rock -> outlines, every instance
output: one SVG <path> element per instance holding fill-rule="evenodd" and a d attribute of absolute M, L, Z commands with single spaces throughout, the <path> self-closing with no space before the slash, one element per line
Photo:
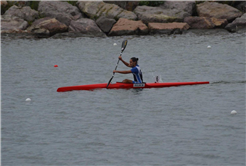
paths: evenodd
<path fill-rule="evenodd" d="M 151 34 L 174 34 L 172 33 L 178 34 L 176 33 L 180 34 L 189 29 L 189 25 L 186 23 L 181 23 L 176 22 L 172 23 L 149 23 L 148 25 L 150 33 Z"/>
<path fill-rule="evenodd" d="M 103 1 L 106 3 L 111 3 L 115 4 L 124 9 L 129 11 L 133 11 L 139 4 L 139 1 Z"/>
<path fill-rule="evenodd" d="M 98 1 L 79 1 L 77 4 L 77 5 L 82 12 L 86 14 L 89 18 L 97 20 L 100 16 L 104 16 L 108 18 L 113 18 L 117 20 L 120 18 L 124 18 L 132 20 L 136 20 L 137 18 L 136 14 L 130 11 L 125 10 L 114 4 L 110 4 Z"/>
<path fill-rule="evenodd" d="M 67 24 L 65 25 L 69 26 L 71 21 L 79 19 L 83 17 L 82 13 L 80 12 L 78 8 L 72 5 L 67 2 L 55 1 L 40 1 L 38 9 L 39 12 L 42 17 L 50 17 L 55 18 L 62 23 Z"/>
<path fill-rule="evenodd" d="M 185 22 L 189 25 L 191 29 L 211 29 L 217 27 L 223 27 L 227 24 L 227 20 L 225 19 L 219 19 L 212 17 L 214 18 L 202 17 L 187 17 L 184 19 L 184 23 Z"/>
<path fill-rule="evenodd" d="M 27 30 L 28 30 L 34 33 L 41 34 L 49 35 L 51 36 L 57 33 L 64 32 L 66 32 L 68 28 L 66 25 L 60 22 L 54 18 L 46 17 L 44 18 L 42 18 L 35 21 L 33 23 Z M 39 29 L 41 30 L 38 30 Z M 49 31 L 46 31 L 47 30 Z"/>
<path fill-rule="evenodd" d="M 244 1 L 245 2 L 240 2 L 236 7 L 236 8 L 245 13 L 246 11 L 246 2 Z"/>
<path fill-rule="evenodd" d="M 7 1 L 3 0 L 0 1 L 1 2 L 1 6 L 6 7 L 8 3 Z"/>
<path fill-rule="evenodd" d="M 186 12 L 190 15 L 188 16 L 192 16 L 196 11 L 196 5 L 195 1 L 165 1 L 164 4 L 160 5 L 161 8 L 168 9 L 177 9 L 177 10 Z"/>
<path fill-rule="evenodd" d="M 184 19 L 184 23 L 185 22 L 189 25 L 191 29 L 210 29 L 215 27 L 215 26 L 211 20 L 212 19 L 210 19 L 206 17 L 187 17 Z"/>
<path fill-rule="evenodd" d="M 33 34 L 34 32 L 35 36 L 40 38 L 52 36 L 50 35 L 50 31 L 46 29 L 42 28 L 36 28 L 38 29 L 33 29 L 32 32 Z"/>
<path fill-rule="evenodd" d="M 71 21 L 71 23 L 69 27 L 69 32 L 79 33 L 88 34 L 96 36 L 103 36 L 105 35 L 100 29 L 95 22 L 95 21 L 92 20 L 87 18 L 82 18 L 80 19 L 75 21 Z"/>
<path fill-rule="evenodd" d="M 116 22 L 114 19 L 107 18 L 103 16 L 100 17 L 100 18 L 96 20 L 96 22 L 100 29 L 105 33 L 111 32 L 109 31 L 111 30 L 113 26 Z"/>
<path fill-rule="evenodd" d="M 7 32 L 7 31 L 11 32 L 12 30 L 12 32 L 16 31 L 25 30 L 28 26 L 28 22 L 18 17 L 7 15 L 5 15 L 1 17 L 1 32 L 3 31 Z"/>
<path fill-rule="evenodd" d="M 27 21 L 34 21 L 37 17 L 38 19 L 39 14 L 38 16 L 38 12 L 32 9 L 28 6 L 22 7 L 18 7 L 15 5 L 11 7 L 5 12 L 4 16 L 5 15 L 9 15 L 18 17 L 23 19 Z"/>
<path fill-rule="evenodd" d="M 140 6 L 138 6 L 134 11 L 137 15 L 139 20 L 141 20 L 145 23 L 154 22 L 164 22 L 162 23 L 171 22 L 182 22 L 185 17 L 189 16 L 190 15 L 186 12 L 180 11 L 176 9 L 165 9 L 158 7 Z"/>
<path fill-rule="evenodd" d="M 215 26 L 215 27 L 224 28 L 228 23 L 227 19 L 219 19 L 212 17 L 211 20 Z"/>
<path fill-rule="evenodd" d="M 241 29 L 246 29 L 246 13 L 244 14 L 240 17 L 236 19 L 231 23 L 226 26 L 225 29 L 226 29 L 231 32 L 235 32 Z"/>
<path fill-rule="evenodd" d="M 109 36 L 113 36 L 128 35 L 143 35 L 148 33 L 148 27 L 140 20 L 141 21 L 137 21 L 129 20 L 124 18 L 120 18 L 110 31 Z"/>
<path fill-rule="evenodd" d="M 214 17 L 220 19 L 227 19 L 228 22 L 231 22 L 238 17 L 239 17 L 243 14 L 239 10 L 228 5 L 215 2 L 203 2 L 205 3 L 198 4 L 197 7 L 197 12 L 200 17 Z"/>

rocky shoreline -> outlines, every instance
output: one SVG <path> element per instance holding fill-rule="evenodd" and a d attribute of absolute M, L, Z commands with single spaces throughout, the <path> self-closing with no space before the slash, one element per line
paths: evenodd
<path fill-rule="evenodd" d="M 236 32 L 246 29 L 246 2 L 239 2 L 236 8 L 228 5 L 216 2 L 205 2 L 197 3 L 194 1 L 166 1 L 162 4 L 154 7 L 150 6 L 140 6 L 138 1 L 113 1 L 109 2 L 97 1 L 79 1 L 74 5 L 64 1 L 40 1 L 38 4 L 38 8 L 36 11 L 29 6 L 27 1 L 20 4 L 12 6 L 1 15 L 1 34 L 3 35 L 20 34 L 29 37 L 35 37 L 40 38 L 56 36 L 70 36 L 74 37 L 89 36 L 103 37 L 110 36 L 137 35 L 170 34 L 180 34 L 185 33 L 190 30 L 199 29 L 224 29 L 230 32 Z M 6 6 L 8 2 L 6 1 L 1 1 L 1 7 Z"/>

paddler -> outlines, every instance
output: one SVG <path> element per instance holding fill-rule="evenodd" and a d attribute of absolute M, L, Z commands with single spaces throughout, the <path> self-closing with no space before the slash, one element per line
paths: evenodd
<path fill-rule="evenodd" d="M 119 60 L 120 60 L 128 67 L 132 68 L 131 70 L 121 71 L 114 70 L 113 72 L 116 73 L 127 74 L 132 73 L 134 78 L 134 81 L 127 79 L 125 79 L 121 82 L 126 83 L 141 83 L 143 82 L 143 78 L 141 70 L 138 64 L 138 58 L 134 57 L 131 58 L 128 64 L 127 62 L 123 60 L 121 56 L 119 56 Z"/>

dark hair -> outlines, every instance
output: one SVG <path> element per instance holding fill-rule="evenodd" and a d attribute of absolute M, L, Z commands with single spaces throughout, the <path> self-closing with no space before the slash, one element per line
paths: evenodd
<path fill-rule="evenodd" d="M 138 62 L 138 58 L 134 57 L 133 57 L 130 59 L 134 62 Z"/>

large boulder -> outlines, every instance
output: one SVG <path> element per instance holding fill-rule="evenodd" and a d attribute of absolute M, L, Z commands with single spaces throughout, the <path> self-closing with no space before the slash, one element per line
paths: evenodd
<path fill-rule="evenodd" d="M 8 15 L 4 16 L 6 15 L 2 16 L 1 17 L 1 33 L 13 31 L 17 31 L 24 30 L 28 27 L 28 22 L 18 17 Z"/>
<path fill-rule="evenodd" d="M 9 15 L 18 17 L 23 19 L 27 21 L 34 21 L 37 17 L 38 19 L 39 14 L 38 16 L 38 12 L 32 9 L 28 6 L 22 7 L 18 7 L 15 5 L 11 7 L 5 12 L 4 16 L 5 15 Z"/>
<path fill-rule="evenodd" d="M 95 36 L 103 36 L 105 35 L 97 25 L 94 20 L 93 20 L 86 18 L 82 18 L 80 19 L 75 21 L 71 21 L 71 23 L 69 27 L 69 32 L 80 33 L 85 34 L 89 34 Z"/>
<path fill-rule="evenodd" d="M 113 36 L 130 35 L 143 35 L 148 33 L 148 28 L 141 20 L 139 21 L 129 20 L 124 18 L 120 18 L 110 31 L 109 36 Z"/>
<path fill-rule="evenodd" d="M 228 24 L 225 28 L 229 31 L 231 32 L 235 32 L 239 30 L 240 29 L 246 29 L 246 13 L 244 14 L 239 18 L 235 19 L 232 23 Z"/>
<path fill-rule="evenodd" d="M 100 29 L 105 33 L 109 33 L 111 29 L 116 22 L 116 20 L 114 19 L 109 18 L 102 16 L 100 18 L 96 20 L 96 22 Z"/>
<path fill-rule="evenodd" d="M 177 10 L 178 9 L 164 9 L 160 7 L 139 6 L 138 6 L 134 11 L 137 15 L 139 20 L 141 20 L 145 23 L 156 22 L 164 23 L 171 22 L 182 22 L 185 17 L 189 16 L 190 15 L 186 12 Z"/>
<path fill-rule="evenodd" d="M 191 29 L 211 29 L 217 27 L 223 27 L 228 23 L 226 19 L 219 19 L 212 17 L 214 18 L 204 17 L 187 17 L 184 19 L 184 23 L 185 22 L 189 25 Z"/>
<path fill-rule="evenodd" d="M 77 5 L 82 12 L 86 14 L 89 18 L 97 20 L 100 16 L 104 16 L 108 18 L 113 18 L 117 20 L 120 18 L 124 18 L 132 20 L 136 20 L 137 18 L 136 14 L 133 13 L 133 12 L 125 10 L 114 4 L 110 4 L 99 1 L 79 1 L 77 4 Z"/>
<path fill-rule="evenodd" d="M 215 2 L 205 2 L 197 5 L 197 12 L 200 17 L 214 17 L 220 19 L 227 19 L 228 22 L 230 22 L 239 17 L 242 15 L 242 12 L 237 9 L 232 7 L 228 5 Z"/>
<path fill-rule="evenodd" d="M 67 2 L 55 1 L 40 1 L 38 9 L 39 12 L 42 17 L 50 17 L 55 18 L 62 23 L 67 24 L 65 25 L 69 26 L 71 21 L 74 20 L 81 19 L 79 18 L 83 17 L 82 13 L 80 12 L 78 8 L 72 5 Z"/>
<path fill-rule="evenodd" d="M 68 27 L 64 24 L 58 21 L 57 19 L 49 17 L 45 17 L 34 21 L 33 23 L 27 30 L 32 32 L 36 34 L 44 34 L 48 36 L 51 36 L 57 33 L 66 32 L 68 29 Z"/>
<path fill-rule="evenodd" d="M 148 25 L 150 33 L 151 34 L 180 34 L 189 29 L 189 25 L 186 23 L 179 23 L 176 22 L 172 23 L 149 23 Z"/>
<path fill-rule="evenodd" d="M 161 8 L 168 9 L 177 9 L 177 10 L 186 12 L 190 15 L 188 16 L 192 16 L 196 11 L 196 5 L 195 1 L 165 1 L 164 4 L 160 5 Z"/>
<path fill-rule="evenodd" d="M 129 11 L 133 11 L 139 4 L 139 1 L 103 1 L 106 3 L 111 3 L 115 4 L 124 9 Z"/>

